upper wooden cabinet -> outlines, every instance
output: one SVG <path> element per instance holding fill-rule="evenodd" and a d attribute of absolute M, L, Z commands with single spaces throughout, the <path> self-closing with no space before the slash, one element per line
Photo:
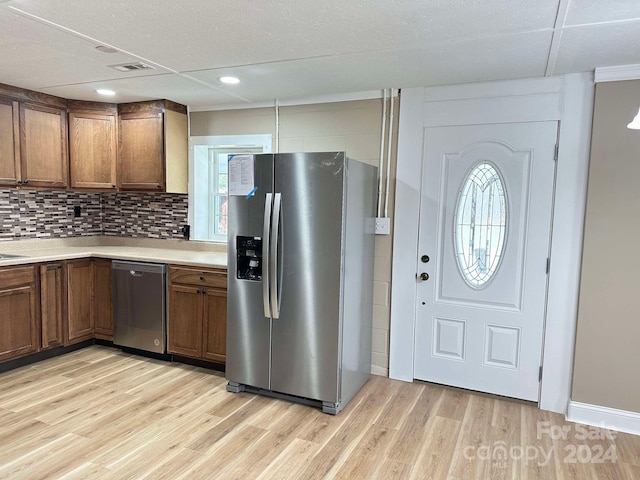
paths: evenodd
<path fill-rule="evenodd" d="M 119 144 L 118 167 L 118 187 L 122 190 L 142 190 L 163 191 L 171 193 L 187 193 L 188 144 L 187 139 L 187 116 L 186 107 L 166 100 L 142 102 L 118 105 L 118 126 Z"/>
<path fill-rule="evenodd" d="M 69 142 L 70 184 L 71 188 L 115 189 L 117 182 L 116 174 L 117 156 L 117 106 L 113 104 L 105 104 L 93 102 L 68 101 L 69 113 L 68 119 L 69 127 Z"/>
<path fill-rule="evenodd" d="M 65 99 L 0 84 L 0 185 L 26 185 L 32 187 L 66 187 L 68 183 L 67 119 Z"/>
<path fill-rule="evenodd" d="M 19 105 L 17 101 L 0 97 L 0 184 L 5 185 L 16 185 L 21 177 L 20 154 L 19 123 Z"/>
<path fill-rule="evenodd" d="M 34 187 L 66 187 L 68 183 L 67 125 L 66 109 L 27 103 L 21 103 L 20 108 L 20 150 L 22 173 L 22 184 Z"/>

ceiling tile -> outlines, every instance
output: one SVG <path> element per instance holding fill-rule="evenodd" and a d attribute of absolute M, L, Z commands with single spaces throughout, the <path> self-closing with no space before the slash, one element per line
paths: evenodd
<path fill-rule="evenodd" d="M 107 54 L 95 50 L 95 44 L 26 18 L 0 7 L 0 79 L 0 83 L 4 83 L 37 90 L 47 86 L 135 76 L 143 74 L 149 75 L 149 72 L 120 72 L 107 66 L 135 61 L 133 57 L 119 53 Z M 156 69 L 150 73 L 157 74 L 167 73 L 162 69 Z"/>
<path fill-rule="evenodd" d="M 570 0 L 567 11 L 564 25 L 581 25 L 586 24 L 628 20 L 629 19 L 640 19 L 640 1 L 636 0 Z"/>
<path fill-rule="evenodd" d="M 93 101 L 104 101 L 120 103 L 158 99 L 168 99 L 184 105 L 208 105 L 240 101 L 229 96 L 216 89 L 200 85 L 177 74 L 165 74 L 148 77 L 139 77 L 113 80 L 109 82 L 92 82 L 79 85 L 74 85 L 44 88 L 42 92 L 62 97 Z M 94 91 L 98 88 L 109 88 L 117 92 L 116 97 L 105 97 L 99 95 Z"/>
<path fill-rule="evenodd" d="M 92 0 L 66 0 L 62 3 L 48 0 L 24 0 L 9 3 L 16 7 L 33 14 L 179 71 L 196 70 L 337 54 L 414 47 L 431 43 L 481 38 L 553 27 L 558 0 L 494 0 L 490 2 L 459 0 L 408 0 L 393 2 L 386 0 L 369 0 L 365 2 L 300 0 L 212 2 L 208 0 L 191 0 L 187 2 L 148 0 L 112 0 L 108 2 Z"/>
<path fill-rule="evenodd" d="M 557 58 L 553 74 L 559 74 L 592 70 L 596 67 L 632 64 L 640 64 L 640 22 L 634 23 L 605 24 L 583 27 L 573 27 L 563 29 Z"/>
<path fill-rule="evenodd" d="M 544 75 L 547 56 L 551 40 L 551 32 L 545 31 L 520 35 L 443 45 L 422 49 L 406 49 L 367 53 L 339 55 L 309 59 L 270 63 L 227 69 L 216 69 L 190 73 L 194 78 L 213 83 L 221 73 L 231 73 L 242 79 L 240 84 L 229 88 L 246 98 L 255 101 L 296 98 L 334 93 L 338 91 L 349 92 L 396 87 L 426 86 Z M 509 55 L 516 50 L 518 55 Z"/>

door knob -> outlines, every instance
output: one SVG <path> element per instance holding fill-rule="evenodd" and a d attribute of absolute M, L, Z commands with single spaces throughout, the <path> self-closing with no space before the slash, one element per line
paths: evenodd
<path fill-rule="evenodd" d="M 425 281 L 429 279 L 429 274 L 424 272 L 420 274 L 420 279 L 423 281 Z"/>

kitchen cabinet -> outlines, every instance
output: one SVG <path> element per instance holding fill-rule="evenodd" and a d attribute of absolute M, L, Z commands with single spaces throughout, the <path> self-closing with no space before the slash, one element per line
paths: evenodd
<path fill-rule="evenodd" d="M 168 349 L 169 353 L 214 361 L 220 363 L 224 363 L 226 359 L 226 271 L 222 269 L 208 269 L 170 265 L 169 270 Z"/>
<path fill-rule="evenodd" d="M 32 187 L 66 187 L 68 183 L 67 119 L 66 100 L 62 98 L 0 84 L 0 185 L 15 186 L 26 185 Z"/>
<path fill-rule="evenodd" d="M 0 269 L 0 361 L 8 360 L 37 352 L 39 348 L 39 338 L 36 275 L 35 266 L 26 266 L 24 267 L 8 267 Z"/>
<path fill-rule="evenodd" d="M 112 291 L 112 278 L 111 261 L 102 259 L 93 259 L 93 275 L 94 287 L 93 310 L 95 318 L 95 338 L 113 341 Z"/>
<path fill-rule="evenodd" d="M 27 103 L 20 103 L 20 152 L 22 180 L 17 183 L 34 187 L 66 187 L 68 183 L 67 125 L 66 114 L 66 109 L 50 106 Z"/>
<path fill-rule="evenodd" d="M 64 321 L 64 264 L 60 262 L 39 265 L 40 283 L 40 301 L 41 323 L 41 349 L 45 349 L 64 345 L 63 329 Z"/>
<path fill-rule="evenodd" d="M 0 97 L 0 185 L 16 185 L 21 176 L 19 141 L 19 106 L 18 102 L 8 98 Z"/>
<path fill-rule="evenodd" d="M 64 344 L 69 345 L 93 338 L 95 325 L 93 302 L 94 290 L 94 275 L 93 262 L 90 260 L 75 260 L 67 262 L 66 282 L 67 286 L 67 315 L 66 328 L 64 332 Z"/>
<path fill-rule="evenodd" d="M 187 193 L 188 144 L 187 117 L 186 107 L 167 100 L 118 104 L 118 127 L 119 145 L 117 174 L 119 190 L 143 190 L 162 191 L 172 193 Z"/>
<path fill-rule="evenodd" d="M 69 152 L 70 186 L 74 188 L 85 188 L 111 190 L 116 189 L 117 143 L 117 106 L 113 104 L 93 102 L 68 101 L 69 112 L 68 116 L 69 130 Z"/>

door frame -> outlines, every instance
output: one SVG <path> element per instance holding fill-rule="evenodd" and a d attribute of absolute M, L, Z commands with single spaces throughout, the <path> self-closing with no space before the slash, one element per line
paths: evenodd
<path fill-rule="evenodd" d="M 401 93 L 398 142 L 394 223 L 391 303 L 389 377 L 400 380 L 413 381 L 414 338 L 416 314 L 416 257 L 405 253 L 418 251 L 418 233 L 424 129 L 429 127 L 479 124 L 559 120 L 559 144 L 551 243 L 551 267 L 549 275 L 543 353 L 543 368 L 539 405 L 541 409 L 565 414 L 570 399 L 580 274 L 594 90 L 593 73 L 581 73 L 560 76 L 437 87 L 403 89 Z"/>

